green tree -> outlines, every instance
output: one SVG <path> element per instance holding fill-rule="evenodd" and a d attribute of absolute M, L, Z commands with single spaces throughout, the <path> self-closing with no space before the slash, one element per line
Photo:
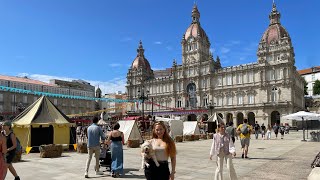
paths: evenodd
<path fill-rule="evenodd" d="M 307 88 L 308 90 L 308 85 L 307 87 L 308 84 L 305 79 L 306 78 L 303 78 L 304 86 L 304 95 L 308 95 Z"/>
<path fill-rule="evenodd" d="M 313 94 L 316 95 L 320 95 L 320 81 L 318 80 L 316 80 L 314 85 L 313 88 Z"/>

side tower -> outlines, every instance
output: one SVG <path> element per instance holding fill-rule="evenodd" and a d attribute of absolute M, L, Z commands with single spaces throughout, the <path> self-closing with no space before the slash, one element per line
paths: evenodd
<path fill-rule="evenodd" d="M 272 124 L 280 121 L 281 114 L 285 114 L 304 109 L 304 104 L 303 81 L 300 75 L 299 75 L 295 66 L 295 55 L 294 50 L 289 33 L 282 25 L 280 21 L 281 14 L 277 9 L 276 4 L 273 3 L 271 12 L 269 15 L 269 25 L 265 32 L 264 32 L 259 44 L 257 52 L 259 77 L 261 93 L 265 95 L 260 97 L 260 102 L 264 104 L 265 113 L 271 114 L 270 120 Z"/>
<path fill-rule="evenodd" d="M 149 61 L 145 58 L 144 53 L 144 49 L 142 45 L 142 43 L 140 40 L 139 45 L 137 51 L 137 55 L 135 59 L 133 61 L 131 67 L 128 71 L 127 76 L 127 86 L 128 99 L 132 99 L 136 96 L 139 89 L 143 86 L 144 86 L 145 82 L 154 78 L 153 70 L 151 68 Z"/>

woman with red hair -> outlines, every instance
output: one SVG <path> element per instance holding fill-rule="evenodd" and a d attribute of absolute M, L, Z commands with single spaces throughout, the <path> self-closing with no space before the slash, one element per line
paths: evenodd
<path fill-rule="evenodd" d="M 176 165 L 176 147 L 174 142 L 170 136 L 169 135 L 166 127 L 164 123 L 162 122 L 156 122 L 153 126 L 151 143 L 157 159 L 160 165 L 159 167 L 156 166 L 152 159 L 148 162 L 150 165 L 149 167 L 145 166 L 145 176 L 147 180 L 174 180 L 175 171 Z M 170 173 L 169 166 L 168 160 L 170 156 L 171 162 L 171 171 Z"/>

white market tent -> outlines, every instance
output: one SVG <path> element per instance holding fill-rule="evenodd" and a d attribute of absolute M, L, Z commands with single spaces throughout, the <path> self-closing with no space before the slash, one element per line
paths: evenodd
<path fill-rule="evenodd" d="M 198 122 L 196 121 L 186 121 L 188 122 L 183 122 L 183 135 L 189 135 L 200 134 L 200 131 L 198 126 Z"/>
<path fill-rule="evenodd" d="M 305 120 L 320 120 L 320 118 L 319 114 L 308 112 L 302 111 L 300 111 L 298 112 L 284 116 L 281 118 L 292 120 L 302 121 Z"/>
<path fill-rule="evenodd" d="M 223 119 L 216 113 L 213 114 L 213 115 L 209 117 L 207 121 L 210 122 L 214 122 L 214 120 L 217 124 L 221 122 L 223 123 Z"/>
<path fill-rule="evenodd" d="M 109 124 L 105 121 L 106 120 L 100 119 L 97 124 L 100 125 L 107 125 Z"/>
<path fill-rule="evenodd" d="M 314 113 L 312 113 L 304 111 L 300 111 L 298 112 L 284 116 L 281 118 L 286 119 L 300 121 L 302 121 L 302 124 L 304 121 L 311 120 L 320 120 L 320 116 L 318 114 Z M 305 129 L 303 124 L 303 141 L 307 141 L 305 139 Z"/>
<path fill-rule="evenodd" d="M 120 126 L 119 130 L 123 132 L 124 134 L 124 141 L 126 144 L 128 140 L 140 140 L 140 144 L 141 142 L 142 144 L 143 140 L 142 136 L 139 130 L 135 120 L 121 120 L 117 122 L 121 125 Z"/>
<path fill-rule="evenodd" d="M 167 126 L 168 128 L 169 126 L 168 132 L 169 130 L 169 134 L 173 139 L 178 135 L 183 135 L 183 121 L 181 120 L 172 119 L 168 118 L 156 117 L 155 120 L 158 121 L 163 121 Z"/>

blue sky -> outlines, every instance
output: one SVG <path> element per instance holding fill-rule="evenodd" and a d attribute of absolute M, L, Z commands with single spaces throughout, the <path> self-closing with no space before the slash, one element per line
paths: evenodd
<path fill-rule="evenodd" d="M 127 71 L 136 55 L 139 40 L 142 40 L 145 51 L 145 55 L 154 70 L 171 67 L 174 58 L 181 64 L 181 43 L 182 36 L 191 22 L 191 11 L 195 0 L 39 0 L 31 0 L 25 1 L 19 0 L 0 0 L 0 59 L 1 65 L 0 74 L 13 76 L 26 75 L 35 79 L 46 81 L 51 78 L 70 79 L 83 79 L 101 87 L 104 93 L 114 92 L 119 90 L 124 91 Z M 256 54 L 257 46 L 263 33 L 267 29 L 269 22 L 268 16 L 272 6 L 272 0 L 198 0 L 197 4 L 201 15 L 200 21 L 209 38 L 214 56 L 220 56 L 223 67 L 247 63 L 256 62 Z M 277 8 L 281 14 L 281 22 L 290 34 L 295 50 L 297 70 L 320 65 L 320 39 L 319 34 L 320 30 L 320 0 L 276 0 Z"/>

